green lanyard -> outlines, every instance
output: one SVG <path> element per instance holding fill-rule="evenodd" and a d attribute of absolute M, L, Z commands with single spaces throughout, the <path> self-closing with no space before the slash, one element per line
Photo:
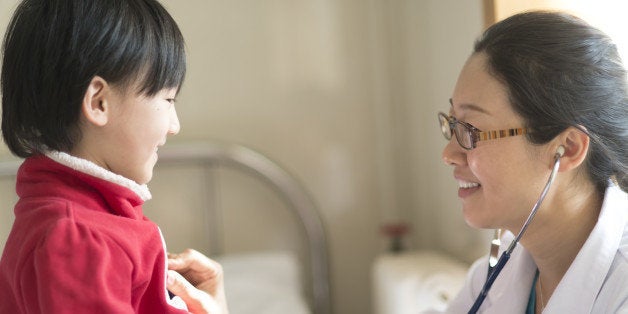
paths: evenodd
<path fill-rule="evenodd" d="M 534 279 L 532 283 L 532 287 L 531 289 L 527 307 L 526 314 L 535 314 L 536 300 L 536 293 L 535 289 L 537 280 L 538 280 L 539 274 L 539 272 L 537 268 L 536 273 Z"/>

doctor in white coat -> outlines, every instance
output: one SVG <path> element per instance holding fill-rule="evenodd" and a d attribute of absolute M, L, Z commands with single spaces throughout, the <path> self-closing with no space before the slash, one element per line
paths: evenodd
<path fill-rule="evenodd" d="M 449 141 L 442 154 L 444 161 L 453 168 L 453 175 L 459 186 L 458 194 L 466 222 L 473 227 L 504 230 L 501 251 L 505 250 L 524 223 L 550 176 L 557 151 L 564 150 L 555 179 L 531 223 L 481 305 L 478 313 L 628 313 L 628 143 L 628 89 L 625 71 L 615 46 L 605 34 L 573 16 L 555 12 L 529 12 L 513 16 L 490 27 L 476 43 L 472 54 L 461 71 L 450 102 L 449 113 L 439 113 L 442 132 Z M 480 293 L 487 278 L 488 258 L 483 258 L 472 266 L 463 289 L 451 303 L 448 312 L 467 313 Z"/>

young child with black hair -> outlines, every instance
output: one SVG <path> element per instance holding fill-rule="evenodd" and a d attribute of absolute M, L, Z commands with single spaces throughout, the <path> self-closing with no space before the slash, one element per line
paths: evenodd
<path fill-rule="evenodd" d="M 4 36 L 1 82 L 2 102 L 2 137 L 12 153 L 26 159 L 18 171 L 16 189 L 19 199 L 15 207 L 15 220 L 0 262 L 0 313 L 195 313 L 227 313 L 220 265 L 192 249 L 168 258 L 162 236 L 157 226 L 143 215 L 142 204 L 152 197 L 145 184 L 151 179 L 159 147 L 165 144 L 167 136 L 177 134 L 180 127 L 174 103 L 185 76 L 186 64 L 183 38 L 176 22 L 156 0 L 25 0 L 18 5 Z"/>

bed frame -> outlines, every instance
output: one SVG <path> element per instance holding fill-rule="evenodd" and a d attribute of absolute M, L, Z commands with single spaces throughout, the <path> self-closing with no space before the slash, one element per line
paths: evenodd
<path fill-rule="evenodd" d="M 247 172 L 271 187 L 296 215 L 301 223 L 307 240 L 309 260 L 309 281 L 312 285 L 310 289 L 311 294 L 310 299 L 313 314 L 331 314 L 331 306 L 327 246 L 325 230 L 316 207 L 310 196 L 299 182 L 291 175 L 277 164 L 260 153 L 244 146 L 217 142 L 199 142 L 195 143 L 171 143 L 160 149 L 158 167 L 162 166 L 182 164 L 195 164 L 210 167 L 218 166 L 228 167 Z M 0 177 L 5 178 L 15 177 L 21 161 L 0 161 Z M 219 228 L 210 228 L 210 243 L 216 239 L 221 239 L 219 235 L 214 236 L 211 232 L 218 232 Z M 222 252 L 207 252 L 211 255 L 219 254 Z M 220 245 L 212 245 L 211 248 L 220 248 Z"/>

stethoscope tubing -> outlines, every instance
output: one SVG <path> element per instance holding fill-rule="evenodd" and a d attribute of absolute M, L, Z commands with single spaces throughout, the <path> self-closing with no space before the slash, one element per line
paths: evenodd
<path fill-rule="evenodd" d="M 485 283 L 480 293 L 476 299 L 468 314 L 475 314 L 477 312 L 484 301 L 488 293 L 497 277 L 508 261 L 512 252 L 528 227 L 549 190 L 559 169 L 560 163 L 560 158 L 563 154 L 557 153 L 555 156 L 555 162 L 549 178 L 542 192 L 518 234 L 508 247 L 506 251 L 503 252 L 495 266 L 490 270 Z"/>

